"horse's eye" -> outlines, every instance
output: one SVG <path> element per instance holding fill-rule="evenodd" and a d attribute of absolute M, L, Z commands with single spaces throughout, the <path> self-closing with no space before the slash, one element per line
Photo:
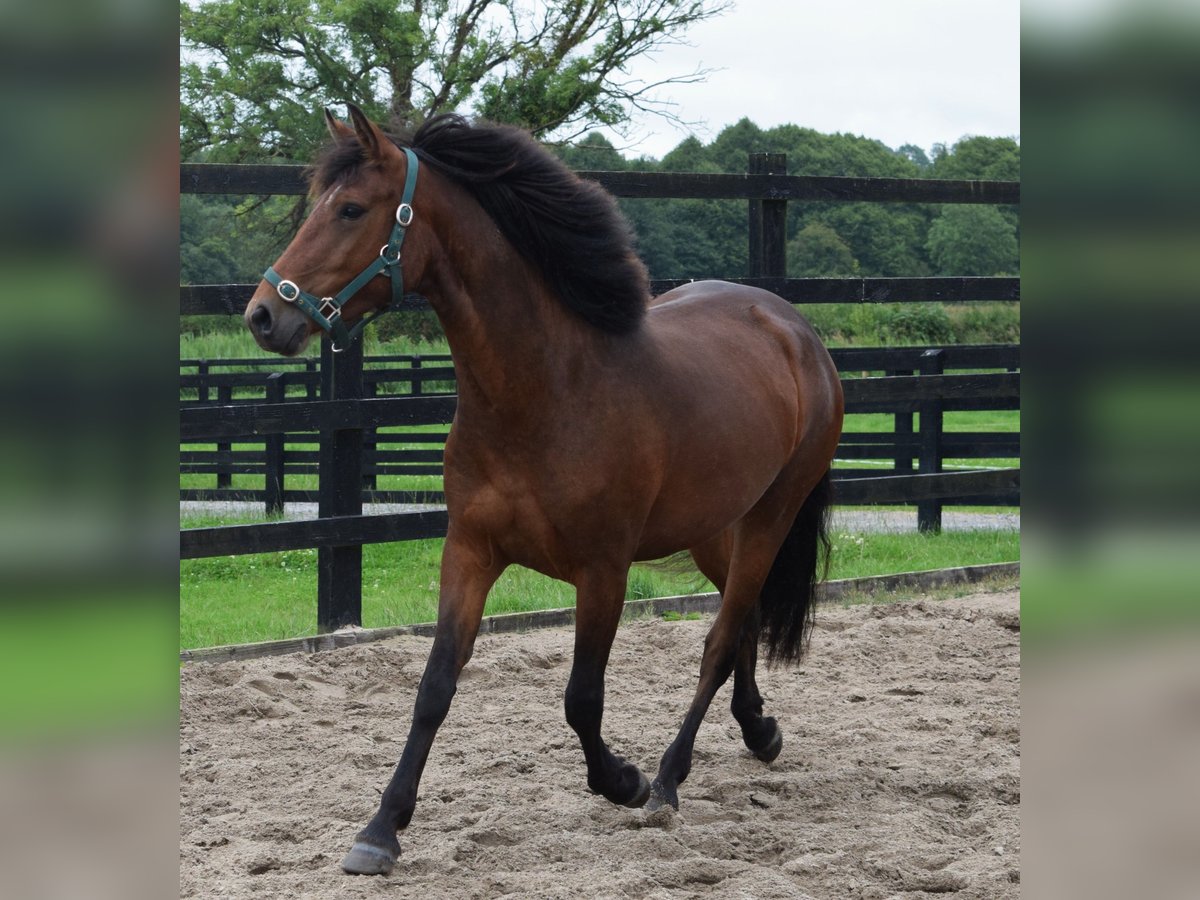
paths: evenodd
<path fill-rule="evenodd" d="M 347 220 L 354 220 L 359 218 L 366 212 L 362 207 L 352 204 L 347 204 L 340 209 L 339 214 L 340 217 Z"/>

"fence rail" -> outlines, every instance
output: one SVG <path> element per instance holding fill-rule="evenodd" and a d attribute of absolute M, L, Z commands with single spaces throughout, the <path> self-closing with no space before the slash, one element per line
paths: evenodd
<path fill-rule="evenodd" d="M 769 173 L 719 174 L 612 172 L 584 170 L 577 173 L 583 178 L 595 181 L 616 197 L 648 199 L 686 198 L 691 199 L 852 202 L 1020 204 L 1020 183 L 999 181 L 808 176 Z M 183 164 L 180 168 L 180 193 L 209 194 L 303 195 L 309 191 L 303 165 L 235 165 Z"/>
<path fill-rule="evenodd" d="M 431 493 L 377 489 L 379 476 L 439 472 L 445 432 L 403 430 L 444 426 L 453 418 L 455 398 L 427 387 L 454 382 L 447 360 L 372 360 L 365 368 L 360 344 L 336 356 L 323 344 L 319 364 L 306 360 L 181 361 L 181 443 L 215 445 L 215 449 L 183 449 L 181 472 L 216 474 L 216 487 L 181 489 L 181 499 L 251 497 L 277 512 L 287 501 L 317 499 L 318 519 L 180 530 L 181 558 L 318 547 L 317 619 L 320 632 L 361 622 L 361 545 L 438 536 L 447 528 L 444 510 L 361 516 L 363 500 L 393 502 Z M 946 411 L 1019 409 L 1019 347 L 947 347 L 943 348 L 868 348 L 834 351 L 842 372 L 882 372 L 881 376 L 843 378 L 848 412 L 880 412 L 894 415 L 893 433 L 844 433 L 838 459 L 891 461 L 893 470 L 836 468 L 838 503 L 917 504 L 920 528 L 938 528 L 944 502 L 1016 505 L 1020 495 L 1020 468 L 943 473 L 944 459 L 1019 459 L 1019 434 L 944 431 Z M 746 175 L 581 172 L 619 197 L 745 200 L 749 217 L 748 278 L 728 279 L 765 288 L 796 304 L 1019 301 L 1018 278 L 786 278 L 785 273 L 786 210 L 788 201 L 1019 204 L 1020 184 L 1011 182 L 787 176 L 785 159 L 779 154 L 753 154 Z M 208 194 L 304 194 L 304 167 L 187 165 L 180 168 L 180 192 Z M 180 286 L 180 315 L 241 315 L 255 284 Z M 288 477 L 315 472 L 319 475 L 316 491 L 288 489 Z M 263 490 L 234 490 L 233 475 L 263 477 Z M 692 279 L 656 279 L 651 286 L 656 295 Z M 403 308 L 428 309 L 423 297 L 408 295 Z M 316 451 L 287 445 L 317 444 Z M 430 446 L 394 448 L 398 443 Z"/>

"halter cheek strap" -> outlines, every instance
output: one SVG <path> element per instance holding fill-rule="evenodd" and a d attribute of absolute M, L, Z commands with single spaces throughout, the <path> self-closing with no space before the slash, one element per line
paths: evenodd
<path fill-rule="evenodd" d="M 416 154 L 410 148 L 402 148 L 408 160 L 407 174 L 401 201 L 395 213 L 395 221 L 387 244 L 382 247 L 378 256 L 356 277 L 333 296 L 320 298 L 301 289 L 295 282 L 282 278 L 272 265 L 265 271 L 264 278 L 275 287 L 278 294 L 283 300 L 297 306 L 331 336 L 333 351 L 340 352 L 348 348 L 369 322 L 402 301 L 404 290 L 401 250 L 407 228 L 413 222 L 414 212 L 411 204 L 417 179 L 418 161 Z M 341 310 L 345 303 L 374 277 L 385 273 L 390 276 L 392 287 L 392 298 L 389 305 L 363 318 L 353 328 L 347 328 L 341 316 Z"/>

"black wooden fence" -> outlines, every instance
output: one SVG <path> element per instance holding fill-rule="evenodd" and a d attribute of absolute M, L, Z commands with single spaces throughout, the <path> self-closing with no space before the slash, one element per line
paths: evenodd
<path fill-rule="evenodd" d="M 840 372 L 893 376 L 885 386 L 902 391 L 900 399 L 880 397 L 875 382 L 847 379 L 848 412 L 883 412 L 893 415 L 893 430 L 886 433 L 847 432 L 840 441 L 838 479 L 939 471 L 942 459 L 1009 460 L 1020 457 L 1019 434 L 1001 431 L 946 432 L 929 403 L 911 397 L 911 382 L 894 380 L 899 375 L 937 374 L 976 375 L 998 369 L 1014 372 L 1019 365 L 1019 349 L 1016 345 L 835 349 L 832 354 Z M 264 504 L 266 515 L 282 513 L 285 503 L 316 502 L 320 494 L 311 484 L 318 471 L 319 433 L 288 432 L 259 439 L 185 446 L 180 455 L 180 473 L 202 477 L 207 486 L 182 488 L 181 501 L 250 501 Z M 228 406 L 315 400 L 320 383 L 315 359 L 290 361 L 289 371 L 278 372 L 275 360 L 263 359 L 193 360 L 181 362 L 181 403 L 185 406 Z M 444 499 L 438 487 L 428 487 L 429 476 L 441 476 L 445 430 L 373 429 L 364 432 L 362 501 L 377 504 L 441 504 Z M 454 373 L 448 356 L 380 356 L 368 358 L 363 373 L 364 395 L 441 396 L 454 394 Z M 1014 397 L 979 395 L 977 387 L 990 381 L 1002 390 L 1015 387 L 1015 379 L 988 378 L 984 381 L 959 379 L 949 387 L 974 395 L 941 399 L 944 410 L 1016 408 Z M 922 510 L 921 523 L 935 528 L 942 504 L 1017 504 L 1014 491 L 1003 495 L 946 497 Z M 881 498 L 866 493 L 860 502 L 881 503 Z M 293 486 L 300 478 L 311 485 L 305 489 Z M 850 461 L 864 461 L 857 469 L 847 465 Z M 890 465 L 886 471 L 878 468 L 882 460 Z M 426 486 L 413 484 L 420 477 Z"/>
<path fill-rule="evenodd" d="M 326 631 L 361 622 L 361 548 L 363 544 L 444 536 L 447 521 L 444 509 L 363 516 L 363 503 L 440 499 L 378 488 L 380 477 L 440 473 L 442 429 L 454 416 L 453 371 L 445 358 L 374 358 L 365 367 L 361 344 L 336 355 L 323 343 L 320 361 L 269 359 L 270 370 L 215 361 L 181 362 L 181 466 L 185 472 L 215 475 L 214 487 L 181 490 L 182 499 L 227 499 L 235 495 L 263 502 L 272 511 L 297 500 L 317 500 L 318 517 L 310 520 L 180 530 L 181 559 L 318 547 L 318 629 Z M 943 503 L 1018 505 L 1019 467 L 943 473 L 944 458 L 1018 459 L 1019 434 L 945 432 L 943 414 L 958 409 L 1019 409 L 1019 348 L 1014 346 L 842 349 L 834 353 L 840 371 L 884 375 L 843 379 L 848 411 L 893 414 L 894 430 L 888 434 L 846 433 L 837 454 L 840 460 L 890 460 L 891 470 L 838 467 L 837 501 L 842 504 L 917 504 L 920 528 L 938 529 Z M 964 302 L 1019 300 L 1018 278 L 786 278 L 784 221 L 788 201 L 1018 204 L 1019 183 L 789 176 L 780 154 L 755 154 L 747 175 L 581 172 L 620 197 L 743 199 L 749 206 L 749 278 L 731 280 L 764 287 L 795 303 Z M 181 193 L 298 194 L 306 190 L 299 166 L 181 166 Z M 241 315 L 255 285 L 194 285 L 181 287 L 181 315 Z M 316 471 L 316 491 L 288 489 L 288 477 Z M 233 485 L 234 475 L 262 477 L 262 491 Z M 651 288 L 657 294 L 688 281 L 655 279 Z M 422 297 L 408 296 L 404 304 L 413 309 L 428 308 Z M 392 449 L 400 443 L 427 443 L 423 448 Z M 316 443 L 316 451 L 289 445 Z"/>

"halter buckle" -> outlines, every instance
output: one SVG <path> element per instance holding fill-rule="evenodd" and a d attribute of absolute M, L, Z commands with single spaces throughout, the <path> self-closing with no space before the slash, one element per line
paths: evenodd
<path fill-rule="evenodd" d="M 276 288 L 278 295 L 286 302 L 294 304 L 299 298 L 301 294 L 301 290 L 294 282 L 285 279 L 280 281 Z"/>
<path fill-rule="evenodd" d="M 408 202 L 403 202 L 397 208 L 395 218 L 398 225 L 402 227 L 407 227 L 412 223 L 414 216 L 414 211 L 412 206 Z"/>

